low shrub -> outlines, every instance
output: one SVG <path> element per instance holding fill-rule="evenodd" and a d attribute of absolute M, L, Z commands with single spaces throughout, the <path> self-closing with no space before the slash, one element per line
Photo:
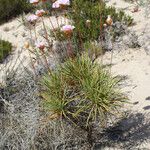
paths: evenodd
<path fill-rule="evenodd" d="M 106 20 L 109 14 L 112 18 L 114 23 L 115 22 L 118 21 L 123 22 L 128 25 L 131 25 L 133 20 L 130 16 L 128 16 L 122 11 L 118 11 L 113 7 L 107 7 L 105 3 L 101 1 L 101 2 L 96 0 L 96 1 L 75 0 L 74 0 L 72 3 L 72 8 L 70 8 L 74 11 L 71 11 L 70 16 L 74 23 L 77 38 L 75 39 L 79 39 L 85 41 L 97 40 L 99 37 L 99 36 L 103 34 L 103 25 L 106 24 Z"/>
<path fill-rule="evenodd" d="M 12 0 L 14 1 L 10 0 L 0 0 L 0 24 L 7 21 L 13 17 L 15 17 L 20 14 L 24 12 L 29 12 L 33 6 L 32 6 L 25 0 Z"/>
<path fill-rule="evenodd" d="M 122 22 L 122 24 L 131 25 L 133 21 L 133 19 L 122 11 L 118 11 L 113 7 L 108 7 L 103 1 L 95 0 L 76 0 L 72 1 L 71 6 L 68 10 L 64 15 L 68 17 L 72 22 L 73 26 L 75 26 L 73 33 L 69 40 L 70 41 L 76 45 L 77 49 L 81 49 L 79 51 L 85 50 L 84 49 L 84 44 L 97 41 L 100 42 L 99 39 L 102 42 L 105 42 L 105 34 L 106 30 L 104 29 L 110 29 L 110 32 L 113 32 L 113 28 L 115 31 L 115 26 L 110 27 L 106 22 L 108 16 L 110 15 L 113 21 L 114 26 L 116 22 Z M 63 41 L 67 40 L 60 28 L 58 27 L 59 28 L 52 29 L 51 33 L 50 33 L 53 38 L 54 36 L 56 40 Z M 111 35 L 113 38 L 114 40 L 116 35 L 112 33 Z M 105 48 L 103 43 L 102 43 L 100 48 Z"/>
<path fill-rule="evenodd" d="M 111 76 L 104 68 L 93 62 L 86 56 L 82 56 L 74 59 L 70 59 L 63 64 L 63 65 L 58 68 L 58 70 L 46 75 L 43 79 L 41 84 L 43 89 L 41 93 L 44 100 L 43 103 L 45 107 L 48 111 L 52 112 L 53 115 L 68 119 L 80 126 L 88 127 L 92 123 L 98 121 L 97 123 L 102 125 L 106 121 L 107 115 L 112 113 L 115 114 L 115 110 L 121 106 L 122 106 L 126 99 L 124 95 L 120 92 L 118 86 L 121 81 L 117 78 Z"/>
<path fill-rule="evenodd" d="M 0 40 L 0 63 L 7 57 L 12 50 L 12 44 L 10 42 L 2 40 Z"/>

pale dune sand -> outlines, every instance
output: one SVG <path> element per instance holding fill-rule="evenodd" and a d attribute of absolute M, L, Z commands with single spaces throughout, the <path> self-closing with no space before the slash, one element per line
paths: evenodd
<path fill-rule="evenodd" d="M 116 75 L 120 75 L 127 76 L 127 84 L 125 84 L 123 90 L 128 94 L 130 101 L 133 104 L 126 105 L 125 107 L 133 112 L 139 112 L 145 114 L 146 114 L 150 112 L 150 55 L 147 54 L 143 48 L 140 48 L 136 49 L 128 49 L 124 51 L 121 50 L 118 54 L 118 52 L 114 52 L 113 56 L 113 60 L 112 65 L 113 63 L 112 69 L 112 73 Z M 125 2 L 122 0 L 110 0 L 107 5 L 114 6 L 118 9 L 122 9 L 123 8 L 127 14 L 131 15 L 134 19 L 135 25 L 132 27 L 130 27 L 131 30 L 136 32 L 136 34 L 140 36 L 143 32 L 143 36 L 145 34 L 149 35 L 150 33 L 150 19 L 145 17 L 145 11 L 143 7 L 139 7 L 139 11 L 134 13 L 131 12 L 136 5 Z M 104 56 L 103 60 L 105 64 L 110 64 L 111 52 L 107 52 Z M 140 147 L 137 148 L 141 149 L 145 148 L 149 150 L 150 148 L 150 139 L 147 141 L 142 142 Z M 149 121 L 149 116 L 145 115 L 148 119 Z M 149 38 L 144 40 L 149 41 Z M 150 49 L 147 50 L 150 51 Z"/>
<path fill-rule="evenodd" d="M 150 111 L 150 109 L 148 110 L 144 110 L 143 108 L 147 106 L 150 106 L 150 101 L 146 101 L 145 99 L 150 96 L 150 55 L 147 54 L 144 49 L 140 48 L 136 49 L 129 49 L 124 51 L 120 51 L 120 53 L 118 53 L 114 54 L 113 61 L 114 65 L 112 67 L 112 71 L 116 74 L 127 75 L 131 79 L 133 83 L 130 83 L 136 86 L 132 89 L 131 90 L 130 97 L 132 102 L 140 101 L 138 102 L 140 103 L 135 106 L 131 108 L 133 109 L 142 111 Z M 131 12 L 136 5 L 137 4 L 132 4 L 125 2 L 122 0 L 110 0 L 108 4 L 114 6 L 119 9 L 126 8 L 124 11 L 134 18 L 134 22 L 137 23 L 133 26 L 129 28 L 134 31 L 135 31 L 137 35 L 141 35 L 145 28 L 148 28 L 150 31 L 150 26 L 146 24 L 149 23 L 150 25 L 150 18 L 145 18 L 144 8 L 140 7 L 139 6 L 139 11 L 134 13 Z M 110 55 L 110 53 L 105 53 L 107 54 L 103 57 L 109 57 L 106 55 Z"/>
<path fill-rule="evenodd" d="M 30 56 L 30 55 L 34 57 L 34 55 L 33 55 L 26 49 L 24 47 L 25 42 L 29 41 L 30 43 L 30 38 L 31 38 L 29 29 L 25 28 L 21 23 L 21 17 L 20 17 L 2 25 L 0 25 L 0 38 L 7 41 L 11 42 L 13 46 L 13 51 L 6 61 L 5 60 L 3 64 L 0 64 L 0 81 L 1 83 L 5 74 L 5 71 L 9 68 L 15 67 L 16 69 L 21 63 L 21 66 L 27 67 L 32 69 L 31 65 Z M 58 17 L 58 19 L 57 20 L 55 16 L 51 16 L 53 17 L 47 18 L 46 17 L 43 19 L 48 32 L 51 29 L 56 28 L 61 25 L 69 23 L 69 22 L 66 18 L 62 17 Z M 36 25 L 36 33 L 38 38 L 40 38 L 37 40 L 43 40 L 39 33 L 40 30 L 43 29 L 43 25 L 41 21 L 39 21 Z M 35 37 L 34 30 L 31 31 L 33 37 Z M 50 19 L 51 21 L 53 23 L 50 23 Z M 25 16 L 26 17 L 29 15 Z M 34 39 L 35 41 L 35 38 Z"/>

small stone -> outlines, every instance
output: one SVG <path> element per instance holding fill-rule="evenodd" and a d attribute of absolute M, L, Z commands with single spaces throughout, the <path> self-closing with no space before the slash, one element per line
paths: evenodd
<path fill-rule="evenodd" d="M 44 29 L 40 29 L 38 32 L 40 36 L 42 36 L 46 35 L 46 33 Z"/>
<path fill-rule="evenodd" d="M 145 101 L 146 100 L 150 100 L 150 96 L 146 97 Z"/>
<path fill-rule="evenodd" d="M 26 33 L 24 32 L 22 32 L 21 35 L 22 37 L 26 37 Z"/>
<path fill-rule="evenodd" d="M 0 113 L 4 113 L 4 102 L 0 100 Z"/>
<path fill-rule="evenodd" d="M 134 13 L 139 11 L 139 7 L 137 6 L 135 6 L 131 12 Z"/>
<path fill-rule="evenodd" d="M 14 35 L 12 36 L 18 37 L 18 33 L 16 32 L 12 34 Z"/>
<path fill-rule="evenodd" d="M 127 34 L 123 37 L 123 41 L 125 45 L 126 45 L 130 48 L 135 48 L 140 46 L 138 40 L 138 36 L 133 32 L 129 32 L 131 33 Z"/>
<path fill-rule="evenodd" d="M 29 43 L 30 46 L 34 47 L 35 45 L 35 40 L 30 38 L 26 38 L 25 41 Z"/>
<path fill-rule="evenodd" d="M 137 102 L 134 102 L 133 105 L 135 105 L 139 104 L 138 100 Z"/>
<path fill-rule="evenodd" d="M 8 32 L 10 31 L 10 28 L 6 26 L 6 27 L 3 28 L 3 31 Z"/>

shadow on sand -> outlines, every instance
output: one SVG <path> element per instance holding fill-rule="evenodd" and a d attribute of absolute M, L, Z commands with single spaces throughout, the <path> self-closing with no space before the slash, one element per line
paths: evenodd
<path fill-rule="evenodd" d="M 108 147 L 113 147 L 117 145 L 119 145 L 120 148 L 123 149 L 127 150 L 132 149 L 132 150 L 138 148 L 139 144 L 143 144 L 143 148 L 145 148 L 143 143 L 149 142 L 147 141 L 150 140 L 150 113 L 145 114 L 139 113 L 135 113 L 137 114 L 130 114 L 125 118 L 122 119 L 114 125 L 114 126 L 107 129 L 106 129 L 102 135 L 102 140 L 103 138 L 105 142 L 101 142 L 103 143 L 97 145 L 96 147 L 100 149 L 102 149 L 107 146 Z"/>

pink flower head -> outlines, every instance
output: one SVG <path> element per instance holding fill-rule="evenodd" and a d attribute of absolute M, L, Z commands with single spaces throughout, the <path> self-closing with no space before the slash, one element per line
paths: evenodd
<path fill-rule="evenodd" d="M 39 17 L 33 14 L 29 16 L 28 15 L 27 21 L 31 22 L 31 23 L 35 22 L 38 18 Z"/>
<path fill-rule="evenodd" d="M 45 47 L 45 43 L 43 42 L 39 42 L 39 41 L 35 43 L 36 48 L 40 48 L 38 49 L 43 50 Z"/>
<path fill-rule="evenodd" d="M 62 25 L 61 31 L 65 31 L 64 32 L 68 31 L 72 31 L 75 27 L 71 25 L 64 25 L 63 27 Z"/>
<path fill-rule="evenodd" d="M 56 1 L 52 4 L 52 8 L 59 8 L 60 7 L 59 4 L 58 0 Z"/>
<path fill-rule="evenodd" d="M 58 0 L 60 5 L 70 5 L 70 0 Z"/>
<path fill-rule="evenodd" d="M 30 0 L 30 3 L 33 4 L 38 4 L 39 2 L 39 0 Z"/>
<path fill-rule="evenodd" d="M 54 2 L 52 6 L 52 8 L 60 8 L 61 5 L 69 6 L 70 4 L 70 0 L 58 0 Z"/>
<path fill-rule="evenodd" d="M 42 17 L 45 13 L 45 12 L 42 8 L 41 10 L 37 10 L 35 14 L 39 17 Z"/>
<path fill-rule="evenodd" d="M 71 25 L 65 25 L 63 26 L 62 26 L 61 30 L 67 38 L 70 38 L 73 34 L 73 30 L 75 27 Z"/>

